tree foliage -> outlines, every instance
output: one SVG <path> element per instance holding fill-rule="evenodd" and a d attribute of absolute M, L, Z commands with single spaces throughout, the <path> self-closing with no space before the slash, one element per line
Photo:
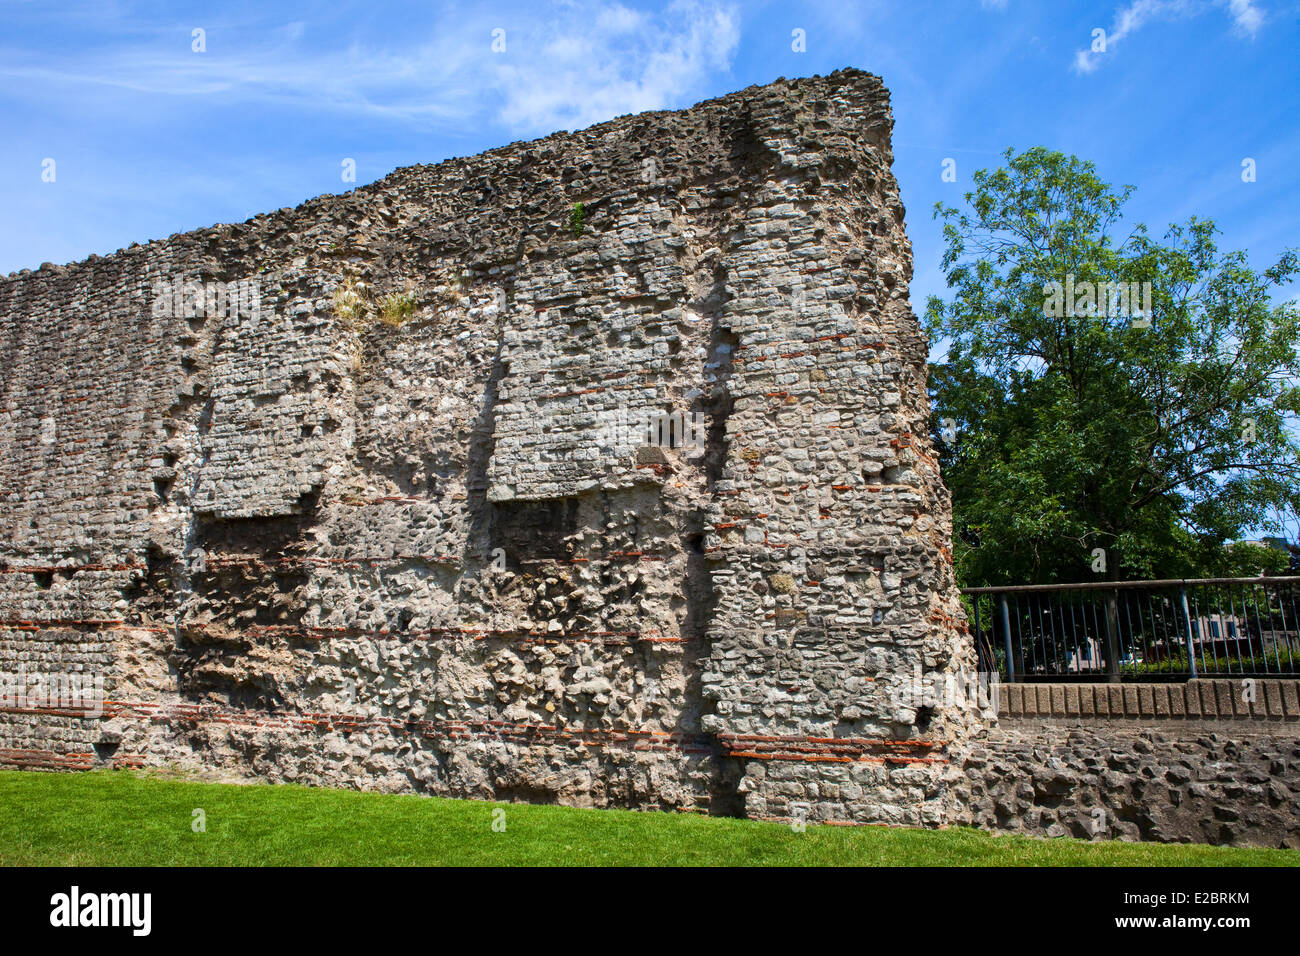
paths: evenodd
<path fill-rule="evenodd" d="M 1038 147 L 1017 155 L 1008 149 L 1004 168 L 976 173 L 962 210 L 937 204 L 946 242 L 943 264 L 952 298 L 930 297 L 924 322 L 933 342 L 948 346 L 946 359 L 931 366 L 932 422 L 954 504 L 955 557 L 965 585 L 1085 580 L 1094 577 L 1094 549 L 1104 549 L 1108 578 L 1175 577 L 1227 572 L 1233 563 L 1223 545 L 1252 527 L 1270 526 L 1269 514 L 1295 515 L 1300 504 L 1300 454 L 1295 435 L 1300 402 L 1300 308 L 1272 299 L 1300 270 L 1295 249 L 1261 273 L 1251 268 L 1243 252 L 1220 252 L 1213 222 L 1196 218 L 1172 227 L 1159 242 L 1140 224 L 1118 239 L 1131 187 L 1115 190 L 1099 178 L 1092 163 Z M 1150 283 L 1149 315 L 1088 315 L 1085 297 L 1057 316 L 1050 302 L 1051 283 Z"/>

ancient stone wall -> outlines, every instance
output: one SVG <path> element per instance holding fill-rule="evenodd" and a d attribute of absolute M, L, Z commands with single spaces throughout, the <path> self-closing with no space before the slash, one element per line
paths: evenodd
<path fill-rule="evenodd" d="M 928 440 L 924 342 L 906 297 L 912 262 L 891 163 L 888 97 L 877 77 L 844 71 L 742 91 L 680 112 L 644 114 L 432 166 L 410 167 L 348 194 L 0 281 L 0 671 L 103 678 L 97 714 L 61 696 L 10 692 L 0 716 L 0 763 L 30 767 L 169 766 L 278 780 L 474 797 L 693 810 L 774 818 L 927 824 L 944 822 L 946 754 L 977 727 L 967 705 L 922 706 L 900 689 L 917 678 L 953 676 L 974 664 L 951 574 L 949 505 Z M 640 424 L 653 413 L 678 415 L 667 444 Z"/>
<path fill-rule="evenodd" d="M 949 505 L 928 440 L 924 342 L 906 297 L 912 264 L 891 164 L 888 96 L 875 76 L 844 72 L 750 89 L 676 113 L 645 114 L 433 166 L 401 169 L 377 184 L 252 219 L 0 279 L 0 766 L 52 769 L 168 767 L 234 777 L 472 797 L 858 823 L 966 824 L 1037 835 L 1294 845 L 1300 837 L 1300 699 L 1295 682 L 1266 681 L 1249 707 L 1228 681 L 1156 685 L 1003 685 L 997 712 L 970 682 L 975 663 L 951 574 Z"/>
<path fill-rule="evenodd" d="M 953 750 L 948 770 L 949 823 L 1048 837 L 1214 843 L 1300 849 L 1300 680 L 1212 680 L 1162 684 L 1015 684 L 998 687 L 998 724 Z"/>

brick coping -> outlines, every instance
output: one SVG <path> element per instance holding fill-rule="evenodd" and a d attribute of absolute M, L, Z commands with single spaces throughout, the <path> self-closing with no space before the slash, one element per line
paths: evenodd
<path fill-rule="evenodd" d="M 1193 679 L 1185 683 L 1014 683 L 997 685 L 999 718 L 1046 717 L 1073 717 L 1097 719 L 1174 719 L 1300 721 L 1300 679 Z"/>

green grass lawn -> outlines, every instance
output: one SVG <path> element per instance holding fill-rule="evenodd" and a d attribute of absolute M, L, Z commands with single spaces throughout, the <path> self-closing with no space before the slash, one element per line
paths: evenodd
<path fill-rule="evenodd" d="M 281 785 L 227 785 L 124 772 L 68 774 L 0 771 L 0 865 L 785 865 L 1212 865 L 1298 865 L 1300 854 L 1294 851 L 1027 839 L 961 829 L 938 831 L 810 826 L 801 834 L 784 825 L 682 814 L 580 809 L 376 794 Z M 193 810 L 205 811 L 207 832 L 192 832 Z M 493 832 L 493 811 L 504 807 L 505 832 Z"/>

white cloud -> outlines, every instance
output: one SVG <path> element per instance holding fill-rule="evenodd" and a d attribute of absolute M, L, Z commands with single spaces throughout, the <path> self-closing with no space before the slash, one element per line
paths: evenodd
<path fill-rule="evenodd" d="M 685 0 L 677 0 L 657 17 L 644 16 L 618 6 L 593 17 L 587 4 L 575 8 L 572 14 L 544 26 L 546 57 L 538 58 L 522 55 L 502 60 L 496 79 L 504 100 L 499 117 L 512 128 L 577 128 L 621 114 L 664 108 L 703 84 L 709 74 L 729 69 L 739 41 L 739 18 L 731 7 Z"/>
<path fill-rule="evenodd" d="M 1264 15 L 1255 5 L 1253 0 L 1228 0 L 1228 6 L 1238 32 L 1254 37 L 1264 22 Z"/>
<path fill-rule="evenodd" d="M 709 77 L 729 70 L 739 42 L 739 16 L 732 4 L 709 0 L 678 0 L 652 14 L 597 0 L 574 0 L 554 7 L 528 2 L 510 11 L 479 11 L 383 47 L 356 43 L 344 49 L 304 48 L 301 22 L 265 34 L 259 46 L 217 47 L 218 28 L 208 28 L 210 54 L 191 54 L 186 43 L 174 53 L 160 54 L 158 44 L 110 47 L 69 67 L 21 51 L 5 50 L 0 57 L 0 77 L 46 86 L 67 84 L 111 109 L 122 92 L 169 98 L 219 95 L 229 100 L 358 115 L 429 125 L 489 116 L 518 132 L 534 133 L 583 126 L 621 114 L 685 105 L 681 98 L 707 92 Z M 492 52 L 492 30 L 505 28 L 506 50 Z"/>
<path fill-rule="evenodd" d="M 1074 67 L 1077 72 L 1090 73 L 1097 69 L 1103 56 L 1113 51 L 1115 45 L 1140 29 L 1153 19 L 1182 19 L 1199 15 L 1207 9 L 1207 3 L 1190 0 L 1134 0 L 1118 11 L 1105 37 L 1105 53 L 1095 51 L 1091 48 L 1077 51 L 1074 58 Z M 1209 5 L 1226 9 L 1233 21 L 1233 32 L 1254 37 L 1264 22 L 1264 15 L 1253 0 L 1210 0 Z"/>
<path fill-rule="evenodd" d="M 615 4 L 600 11 L 597 17 L 597 25 L 601 31 L 609 33 L 622 33 L 631 31 L 644 23 L 646 18 L 644 14 L 630 9 L 620 4 Z"/>

